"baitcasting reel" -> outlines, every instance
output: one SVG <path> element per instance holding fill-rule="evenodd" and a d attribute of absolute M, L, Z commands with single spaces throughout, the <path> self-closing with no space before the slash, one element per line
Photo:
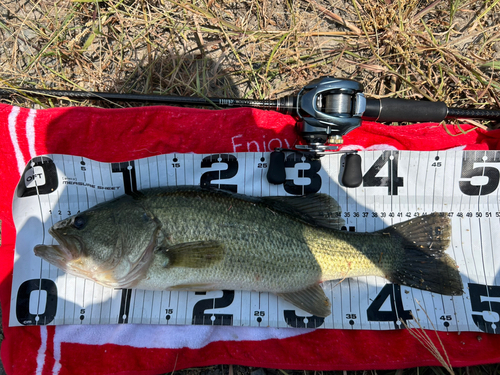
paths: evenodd
<path fill-rule="evenodd" d="M 297 114 L 301 121 L 297 123 L 298 132 L 306 142 L 306 146 L 296 146 L 299 148 L 320 151 L 338 148 L 335 146 L 327 146 L 327 144 L 333 145 L 342 143 L 342 136 L 361 125 L 362 117 L 366 109 L 366 99 L 363 93 L 363 86 L 358 81 L 325 77 L 314 81 L 303 88 L 297 96 Z"/>

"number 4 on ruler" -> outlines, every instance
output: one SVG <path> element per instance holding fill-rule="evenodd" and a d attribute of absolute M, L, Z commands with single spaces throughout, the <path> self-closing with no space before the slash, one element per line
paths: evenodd
<path fill-rule="evenodd" d="M 398 187 L 404 186 L 403 177 L 398 177 L 398 162 L 399 152 L 395 151 L 384 151 L 380 157 L 375 162 L 366 173 L 363 177 L 363 186 L 375 187 L 388 186 L 388 195 L 398 195 Z M 382 177 L 378 176 L 379 173 L 386 164 L 388 164 L 388 176 Z"/>
<path fill-rule="evenodd" d="M 368 321 L 381 322 L 394 322 L 396 328 L 404 328 L 400 325 L 402 320 L 405 324 L 408 319 L 409 320 L 413 319 L 411 312 L 411 310 L 404 310 L 401 294 L 401 289 L 399 285 L 393 284 L 386 284 L 382 289 L 375 299 L 367 309 L 367 315 Z M 388 298 L 390 302 L 390 310 L 380 310 Z"/>

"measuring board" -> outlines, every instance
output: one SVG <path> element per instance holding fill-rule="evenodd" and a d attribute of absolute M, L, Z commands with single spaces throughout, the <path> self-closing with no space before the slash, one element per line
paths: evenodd
<path fill-rule="evenodd" d="M 363 182 L 358 188 L 347 188 L 339 184 L 343 154 L 326 155 L 319 160 L 310 160 L 295 153 L 288 153 L 285 160 L 286 182 L 280 185 L 269 184 L 266 178 L 270 153 L 198 154 L 171 154 L 120 163 L 101 163 L 86 158 L 63 155 L 48 155 L 35 158 L 26 167 L 13 199 L 13 215 L 17 232 L 10 315 L 10 326 L 56 324 L 138 324 L 225 325 L 264 327 L 296 327 L 385 330 L 419 326 L 446 331 L 480 331 L 500 334 L 500 207 L 499 203 L 500 151 L 450 151 L 428 152 L 392 151 L 361 151 Z M 68 275 L 33 254 L 35 244 L 56 244 L 47 231 L 56 222 L 100 203 L 136 190 L 174 185 L 192 185 L 211 186 L 253 196 L 297 195 L 315 193 L 327 193 L 339 202 L 343 212 L 333 213 L 345 219 L 345 231 L 371 232 L 426 213 L 439 212 L 450 217 L 452 224 L 451 244 L 447 252 L 456 261 L 463 280 L 465 292 L 463 296 L 450 297 L 388 283 L 384 278 L 360 277 L 324 283 L 323 287 L 332 304 L 332 314 L 325 318 L 311 316 L 273 294 L 244 291 L 216 291 L 206 292 L 125 290 L 107 288 L 88 280 Z"/>

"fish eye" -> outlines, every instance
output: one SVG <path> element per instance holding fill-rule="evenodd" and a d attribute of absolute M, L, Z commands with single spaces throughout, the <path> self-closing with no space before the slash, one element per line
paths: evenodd
<path fill-rule="evenodd" d="M 86 222 L 85 218 L 81 216 L 76 216 L 73 222 L 73 226 L 78 230 L 83 229 L 86 224 Z"/>

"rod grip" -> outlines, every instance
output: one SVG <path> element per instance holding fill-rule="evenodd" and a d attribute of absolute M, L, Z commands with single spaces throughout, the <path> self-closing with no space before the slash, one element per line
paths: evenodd
<path fill-rule="evenodd" d="M 437 102 L 400 99 L 368 99 L 365 111 L 362 118 L 368 120 L 373 120 L 381 122 L 439 122 L 444 120 L 447 116 L 448 108 L 444 102 Z"/>

